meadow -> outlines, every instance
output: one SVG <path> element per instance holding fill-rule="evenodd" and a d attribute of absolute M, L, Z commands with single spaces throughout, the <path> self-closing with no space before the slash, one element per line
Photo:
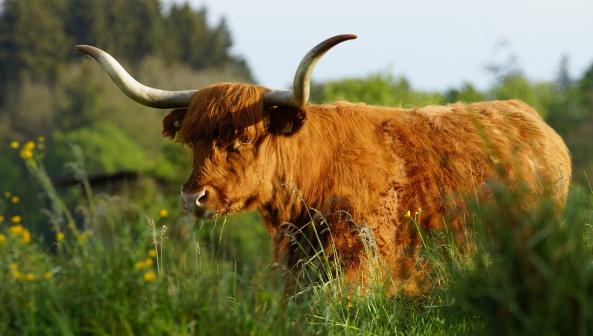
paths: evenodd
<path fill-rule="evenodd" d="M 569 57 L 560 58 L 557 73 L 544 82 L 531 79 L 522 72 L 511 49 L 503 51 L 502 59 L 485 64 L 488 87 L 479 88 L 467 82 L 440 92 L 417 90 L 407 78 L 396 75 L 407 70 L 381 71 L 362 77 L 313 83 L 311 97 L 314 104 L 340 100 L 410 108 L 427 105 L 502 99 L 519 99 L 534 107 L 546 122 L 560 134 L 571 151 L 574 178 L 565 211 L 557 217 L 546 198 L 526 212 L 516 207 L 522 195 L 495 188 L 492 202 L 481 204 L 469 199 L 468 233 L 471 243 L 460 246 L 446 232 L 421 232 L 424 244 L 421 258 L 432 266 L 429 278 L 434 285 L 424 296 L 386 295 L 386 283 L 378 283 L 364 291 L 346 286 L 329 250 L 303 260 L 304 271 L 294 275 L 273 259 L 271 240 L 255 211 L 208 221 L 181 214 L 177 196 L 191 164 L 186 148 L 161 138 L 162 111 L 141 107 L 120 92 L 97 65 L 72 51 L 75 44 L 97 45 L 117 57 L 142 83 L 171 90 L 197 88 L 220 82 L 256 82 L 247 60 L 233 52 L 233 36 L 225 19 L 214 22 L 205 8 L 196 9 L 187 4 L 152 0 L 113 0 L 106 2 L 87 0 L 5 0 L 0 7 L 0 246 L 0 335 L 515 335 L 593 335 L 593 188 L 589 177 L 593 175 L 593 64 L 577 75 L 570 73 Z M 122 174 L 135 177 L 109 185 L 96 185 L 93 178 Z M 410 209 L 410 226 L 421 220 L 422 212 Z M 297 288 L 287 288 L 286 279 L 294 278 Z M 372 243 L 366 250 L 373 255 Z"/>
<path fill-rule="evenodd" d="M 388 296 L 380 283 L 363 293 L 347 287 L 341 280 L 339 268 L 323 253 L 303 261 L 310 276 L 300 276 L 296 290 L 284 290 L 284 278 L 290 275 L 272 260 L 270 239 L 260 223 L 256 212 L 208 221 L 180 215 L 176 209 L 157 204 L 150 209 L 144 208 L 122 194 L 93 193 L 88 183 L 82 183 L 79 197 L 64 199 L 52 184 L 43 167 L 45 139 L 24 143 L 10 142 L 12 155 L 17 156 L 49 201 L 42 226 L 30 226 L 27 214 L 22 212 L 20 195 L 5 191 L 0 202 L 0 300 L 3 304 L 0 316 L 0 335 L 82 334 L 115 335 L 213 335 L 255 335 L 316 334 L 343 335 L 558 334 L 586 335 L 593 333 L 593 230 L 591 223 L 593 191 L 575 187 L 571 192 L 566 210 L 560 218 L 554 215 L 552 204 L 544 201 L 529 213 L 516 208 L 518 195 L 496 189 L 494 204 L 473 205 L 472 242 L 469 246 L 457 246 L 445 232 L 423 233 L 426 244 L 422 257 L 433 265 L 431 280 L 436 286 L 422 297 Z M 409 216 L 411 222 L 420 220 L 421 211 Z"/>

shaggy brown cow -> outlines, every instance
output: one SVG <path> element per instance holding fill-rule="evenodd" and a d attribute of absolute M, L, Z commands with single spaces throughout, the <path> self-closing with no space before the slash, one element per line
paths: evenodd
<path fill-rule="evenodd" d="M 396 284 L 404 283 L 409 292 L 417 291 L 416 256 L 420 245 L 418 232 L 406 214 L 422 209 L 418 224 L 427 229 L 439 229 L 446 223 L 448 230 L 463 236 L 463 194 L 488 197 L 487 181 L 496 179 L 511 187 L 522 181 L 528 186 L 528 196 L 539 197 L 549 191 L 561 208 L 566 198 L 571 172 L 569 153 L 562 140 L 531 107 L 518 100 L 484 102 L 408 109 L 341 102 L 319 105 L 307 104 L 311 73 L 318 59 L 333 46 L 356 36 L 341 35 L 326 40 L 311 50 L 299 65 L 292 91 L 275 91 L 255 85 L 230 83 L 217 84 L 199 90 L 175 92 L 152 89 L 137 82 L 107 53 L 90 46 L 78 46 L 77 49 L 94 57 L 127 95 L 145 105 L 162 108 L 179 107 L 168 114 L 163 120 L 163 134 L 190 146 L 193 151 L 193 172 L 182 188 L 182 207 L 199 215 L 226 214 L 258 208 L 273 239 L 277 258 L 284 260 L 290 268 L 296 267 L 299 259 L 311 251 L 296 243 L 306 238 L 316 241 L 310 228 L 315 228 L 324 249 L 333 248 L 348 280 L 355 283 L 367 281 L 370 262 L 366 257 L 364 241 L 376 247 L 378 258 L 391 272 Z M 361 230 L 368 233 L 361 238 Z"/>

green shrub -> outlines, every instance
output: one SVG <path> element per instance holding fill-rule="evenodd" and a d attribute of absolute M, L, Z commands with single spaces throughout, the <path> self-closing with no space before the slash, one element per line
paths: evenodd
<path fill-rule="evenodd" d="M 98 173 L 112 173 L 120 171 L 141 171 L 147 168 L 150 164 L 141 148 L 121 130 L 116 126 L 110 123 L 102 122 L 89 127 L 66 132 L 56 131 L 53 135 L 53 142 L 47 157 L 48 169 L 56 175 L 60 172 L 64 170 L 64 163 L 75 161 L 74 155 L 72 149 L 72 145 L 79 146 L 82 152 L 86 153 L 85 160 L 85 165 L 89 174 Z"/>

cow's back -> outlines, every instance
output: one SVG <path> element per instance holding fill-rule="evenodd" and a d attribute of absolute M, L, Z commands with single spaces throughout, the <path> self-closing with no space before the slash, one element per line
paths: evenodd
<path fill-rule="evenodd" d="M 570 179 L 571 169 L 569 153 L 562 139 L 541 118 L 536 111 L 526 104 L 517 100 L 484 102 L 471 104 L 453 104 L 445 106 L 431 106 L 405 111 L 398 110 L 396 117 L 384 121 L 380 128 L 383 135 L 389 137 L 397 166 L 405 167 L 406 180 L 400 182 L 400 211 L 422 208 L 430 216 L 442 217 L 445 208 L 454 208 L 462 202 L 462 196 L 482 197 L 489 194 L 489 182 L 499 181 L 509 188 L 522 192 L 527 204 L 535 197 L 552 196 L 560 207 L 564 204 Z M 428 225 L 434 226 L 442 222 L 442 218 L 433 218 Z"/>

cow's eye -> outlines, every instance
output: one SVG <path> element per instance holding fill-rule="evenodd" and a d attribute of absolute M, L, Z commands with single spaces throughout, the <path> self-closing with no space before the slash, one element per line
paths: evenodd
<path fill-rule="evenodd" d="M 232 146 L 232 141 L 231 141 L 224 139 L 216 139 L 214 142 L 216 148 L 221 149 L 226 149 Z"/>
<path fill-rule="evenodd" d="M 253 141 L 252 137 L 248 136 L 249 135 L 245 135 L 240 138 L 240 143 L 243 145 L 251 144 Z"/>

